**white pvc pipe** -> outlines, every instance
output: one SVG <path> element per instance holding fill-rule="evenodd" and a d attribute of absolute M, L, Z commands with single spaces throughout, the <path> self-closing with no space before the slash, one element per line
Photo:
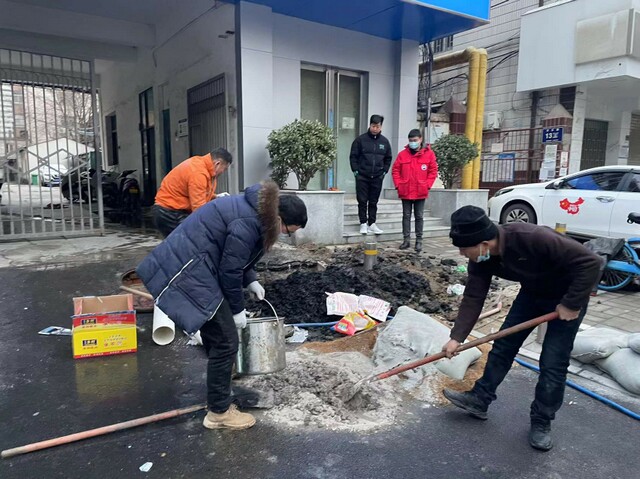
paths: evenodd
<path fill-rule="evenodd" d="M 162 346 L 167 345 L 173 341 L 175 337 L 175 324 L 156 304 L 154 306 L 152 333 L 152 338 L 155 343 Z"/>

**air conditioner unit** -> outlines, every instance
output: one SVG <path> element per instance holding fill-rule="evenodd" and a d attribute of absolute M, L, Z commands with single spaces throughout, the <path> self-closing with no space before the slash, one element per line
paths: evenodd
<path fill-rule="evenodd" d="M 502 124 L 503 120 L 503 113 L 500 111 L 487 111 L 484 115 L 484 125 L 483 130 L 497 130 L 501 129 Z"/>

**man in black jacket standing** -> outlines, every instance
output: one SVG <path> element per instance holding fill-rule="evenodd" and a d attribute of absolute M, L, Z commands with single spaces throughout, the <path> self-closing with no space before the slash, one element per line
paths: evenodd
<path fill-rule="evenodd" d="M 381 134 L 384 116 L 374 114 L 370 118 L 370 126 L 367 132 L 355 139 L 351 146 L 350 159 L 350 166 L 356 178 L 356 191 L 361 234 L 371 233 L 376 234 L 381 234 L 384 232 L 376 226 L 377 205 L 382 188 L 383 180 L 390 168 L 392 160 L 391 146 L 387 138 Z"/>

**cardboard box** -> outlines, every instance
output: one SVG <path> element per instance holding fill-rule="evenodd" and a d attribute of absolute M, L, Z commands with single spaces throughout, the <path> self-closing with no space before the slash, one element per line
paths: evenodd
<path fill-rule="evenodd" d="M 130 293 L 121 295 L 82 297 L 73 299 L 74 303 L 74 314 L 72 318 L 72 332 L 73 354 L 74 359 L 128 353 L 137 351 L 136 313 L 133 306 L 133 297 Z"/>

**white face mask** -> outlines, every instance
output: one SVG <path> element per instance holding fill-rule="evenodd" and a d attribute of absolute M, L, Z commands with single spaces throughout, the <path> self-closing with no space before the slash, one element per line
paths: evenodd
<path fill-rule="evenodd" d="M 487 248 L 487 250 L 485 254 L 483 255 L 479 255 L 476 260 L 477 263 L 480 263 L 489 260 L 491 256 L 489 248 Z"/>
<path fill-rule="evenodd" d="M 420 147 L 420 142 L 409 142 L 408 144 L 410 149 L 415 150 L 419 149 Z"/>

